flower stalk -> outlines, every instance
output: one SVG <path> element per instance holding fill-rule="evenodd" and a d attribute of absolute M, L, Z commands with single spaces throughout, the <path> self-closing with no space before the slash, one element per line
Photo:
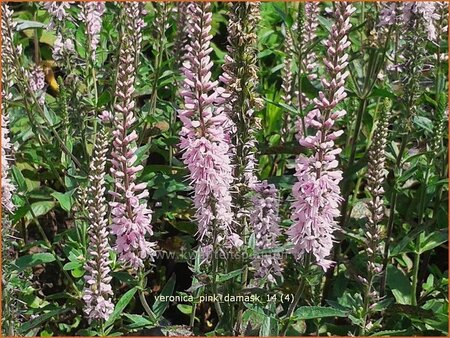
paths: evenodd
<path fill-rule="evenodd" d="M 89 257 L 85 266 L 86 274 L 84 278 L 87 284 L 84 291 L 83 299 L 85 302 L 85 312 L 90 322 L 95 321 L 102 323 L 108 320 L 114 308 L 111 298 L 113 294 L 111 286 L 110 263 L 109 257 L 110 247 L 108 239 L 109 231 L 108 232 L 107 206 L 105 195 L 106 154 L 108 149 L 108 140 L 105 132 L 100 132 L 95 146 L 94 153 L 90 166 L 89 183 L 87 204 L 89 227 Z"/>
<path fill-rule="evenodd" d="M 360 335 L 365 335 L 370 315 L 370 311 L 371 305 L 375 303 L 378 295 L 377 290 L 373 288 L 373 284 L 376 277 L 380 275 L 382 268 L 382 257 L 380 254 L 383 250 L 382 238 L 383 234 L 382 224 L 385 214 L 385 209 L 383 201 L 384 192 L 383 185 L 386 178 L 386 171 L 385 166 L 386 156 L 385 152 L 388 138 L 391 103 L 389 99 L 385 99 L 374 131 L 372 142 L 368 154 L 367 191 L 370 195 L 370 199 L 368 203 L 368 208 L 370 212 L 370 216 L 366 225 L 365 234 L 366 240 L 365 247 L 368 257 L 367 277 L 365 277 L 363 314 L 364 318 L 363 325 L 360 329 Z"/>
<path fill-rule="evenodd" d="M 301 145 L 311 150 L 312 156 L 300 155 L 296 161 L 296 174 L 297 180 L 292 190 L 295 201 L 292 207 L 293 211 L 291 218 L 294 222 L 288 232 L 289 238 L 294 244 L 293 253 L 298 260 L 304 258 L 307 253 L 312 253 L 316 263 L 326 271 L 333 262 L 327 259 L 333 246 L 333 233 L 337 228 L 336 218 L 340 215 L 339 206 L 342 199 L 339 184 L 342 178 L 342 172 L 337 169 L 338 163 L 336 157 L 342 150 L 336 147 L 334 142 L 344 131 L 333 131 L 334 124 L 345 114 L 345 110 L 335 110 L 338 103 L 345 99 L 346 95 L 344 85 L 349 73 L 345 69 L 348 64 L 348 55 L 345 51 L 350 45 L 348 38 L 348 33 L 351 27 L 350 16 L 355 10 L 351 3 L 345 2 L 336 3 L 335 20 L 331 28 L 330 36 L 324 43 L 327 49 L 327 56 L 323 61 L 327 71 L 330 75 L 329 80 L 323 77 L 321 81 L 324 91 L 319 92 L 319 97 L 314 99 L 315 109 L 309 112 L 305 118 L 305 124 L 309 129 L 317 131 L 312 136 L 302 135 L 299 141 Z"/>
<path fill-rule="evenodd" d="M 152 211 L 148 208 L 146 199 L 149 195 L 146 183 L 137 183 L 137 174 L 144 169 L 142 165 L 136 163 L 137 157 L 137 148 L 136 141 L 138 137 L 136 131 L 132 129 L 136 119 L 134 114 L 135 102 L 133 98 L 136 68 L 138 61 L 142 39 L 142 30 L 144 23 L 142 18 L 143 12 L 143 3 L 129 2 L 123 4 L 124 16 L 123 38 L 120 53 L 116 89 L 116 98 L 114 122 L 116 128 L 113 132 L 112 166 L 111 170 L 114 180 L 115 191 L 110 193 L 116 199 L 110 203 L 112 210 L 112 220 L 111 231 L 116 237 L 116 243 L 114 248 L 118 254 L 118 260 L 127 267 L 131 268 L 135 271 L 144 267 L 144 260 L 153 260 L 155 243 L 147 241 L 146 236 L 152 236 L 153 232 L 151 223 Z"/>
<path fill-rule="evenodd" d="M 218 89 L 218 82 L 211 80 L 211 69 L 213 64 L 209 55 L 213 51 L 209 44 L 212 37 L 210 33 L 212 16 L 210 3 L 203 2 L 188 4 L 189 15 L 192 19 L 188 26 L 191 38 L 186 59 L 183 65 L 184 80 L 181 92 L 184 102 L 184 108 L 179 111 L 178 115 L 183 125 L 180 135 L 180 147 L 183 151 L 182 158 L 190 173 L 190 179 L 194 187 L 194 205 L 196 210 L 195 217 L 198 223 L 197 237 L 203 250 L 204 261 L 209 261 L 212 254 L 216 255 L 218 250 L 228 249 L 239 247 L 242 243 L 233 228 L 232 219 L 230 186 L 232 181 L 232 170 L 229 153 L 230 149 L 228 131 L 226 127 L 229 123 L 229 118 L 223 111 L 217 107 Z"/>

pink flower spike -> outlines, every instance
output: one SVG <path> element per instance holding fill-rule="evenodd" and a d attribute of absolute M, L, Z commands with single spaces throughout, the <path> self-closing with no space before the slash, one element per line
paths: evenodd
<path fill-rule="evenodd" d="M 288 232 L 289 239 L 294 244 L 293 255 L 300 260 L 310 253 L 316 264 L 326 270 L 331 266 L 332 262 L 328 258 L 332 250 L 334 238 L 333 234 L 337 227 L 336 219 L 340 214 L 340 203 L 342 199 L 339 184 L 342 178 L 342 172 L 337 169 L 338 163 L 336 156 L 340 151 L 334 148 L 334 141 L 344 132 L 331 130 L 336 120 L 345 114 L 344 110 L 333 112 L 333 110 L 346 96 L 344 85 L 345 77 L 340 73 L 348 66 L 345 50 L 350 45 L 347 36 L 350 27 L 349 18 L 354 9 L 350 2 L 336 2 L 335 21 L 331 28 L 330 36 L 323 44 L 328 47 L 327 56 L 324 61 L 330 75 L 330 80 L 322 80 L 324 90 L 319 92 L 319 98 L 312 100 L 316 106 L 307 116 L 304 122 L 311 127 L 319 127 L 314 135 L 304 135 L 299 131 L 299 142 L 302 146 L 312 149 L 313 153 L 309 158 L 300 154 L 296 161 L 296 174 L 297 182 L 293 185 L 292 193 L 295 201 L 292 206 L 292 225 Z"/>

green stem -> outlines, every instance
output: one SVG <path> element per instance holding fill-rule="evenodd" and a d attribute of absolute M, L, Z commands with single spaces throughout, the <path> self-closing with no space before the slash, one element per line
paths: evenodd
<path fill-rule="evenodd" d="M 413 268 L 412 273 L 413 278 L 412 282 L 411 299 L 411 305 L 413 306 L 417 306 L 417 287 L 418 275 L 420 263 L 420 253 L 416 251 L 414 258 Z M 416 248 L 417 250 L 417 245 Z"/>
<path fill-rule="evenodd" d="M 144 294 L 146 283 L 147 285 L 147 280 L 142 270 L 140 269 L 138 273 L 139 279 L 139 283 L 140 287 L 138 290 L 138 296 L 143 307 L 145 311 L 152 321 L 156 323 L 158 321 L 157 320 L 146 299 Z"/>
<path fill-rule="evenodd" d="M 359 332 L 358 336 L 365 336 L 366 334 L 366 330 L 365 330 L 369 316 L 369 310 L 370 290 L 372 289 L 373 281 L 374 278 L 372 274 L 370 274 L 368 283 L 365 289 L 364 295 L 363 312 L 363 322 L 362 326 L 359 327 Z"/>
<path fill-rule="evenodd" d="M 294 298 L 294 300 L 290 305 L 287 312 L 286 317 L 287 319 L 283 329 L 282 332 L 281 336 L 286 336 L 287 331 L 289 327 L 290 322 L 292 318 L 292 316 L 300 300 L 304 290 L 305 286 L 304 279 L 300 280 L 299 285 L 296 291 Z"/>
<path fill-rule="evenodd" d="M 381 282 L 380 291 L 380 296 L 383 297 L 385 293 L 386 282 L 387 276 L 387 266 L 389 258 L 389 250 L 393 231 L 393 227 L 395 215 L 395 211 L 398 197 L 397 190 L 397 185 L 396 181 L 401 175 L 401 163 L 409 138 L 409 133 L 403 134 L 401 146 L 399 151 L 394 172 L 398 170 L 399 172 L 394 179 L 395 185 L 392 190 L 390 200 L 391 202 L 389 218 L 387 226 L 387 230 L 386 239 L 383 256 L 383 262 Z"/>
<path fill-rule="evenodd" d="M 213 251 L 213 256 L 214 254 L 212 269 L 213 267 L 212 276 L 213 280 L 212 283 L 212 287 L 214 295 L 218 295 L 217 280 L 218 260 L 217 253 L 216 255 L 217 249 L 216 240 L 214 240 Z M 223 312 L 219 301 L 215 301 L 214 304 L 219 320 L 223 317 Z"/>
<path fill-rule="evenodd" d="M 165 44 L 163 40 L 164 36 L 160 36 L 160 39 L 158 49 L 158 53 L 155 59 L 155 73 L 154 71 L 155 77 L 152 86 L 151 99 L 150 104 L 149 115 L 153 113 L 156 108 L 157 98 L 158 81 L 160 76 L 161 66 L 163 55 Z M 140 147 L 142 144 L 144 139 L 145 131 L 147 128 L 149 122 L 145 121 L 142 129 L 142 133 L 137 143 Z M 164 26 L 167 21 L 163 20 L 162 25 Z"/>
<path fill-rule="evenodd" d="M 368 99 L 364 98 L 360 100 L 355 127 L 353 134 L 351 151 L 347 168 L 351 168 L 353 165 L 355 160 L 357 147 L 357 143 L 361 128 L 362 124 L 362 119 L 365 111 L 367 107 Z M 350 178 L 347 178 L 347 182 L 344 187 L 343 191 L 344 195 L 344 200 L 342 204 L 341 211 L 342 218 L 340 224 L 341 228 L 344 228 L 347 222 L 348 216 L 347 210 L 349 202 L 350 194 L 350 185 L 351 181 Z"/>
<path fill-rule="evenodd" d="M 239 335 L 242 324 L 243 316 L 243 304 L 241 303 L 239 303 L 239 308 L 237 316 L 236 324 L 235 329 L 236 335 Z M 241 285 L 242 289 L 245 289 L 247 285 L 248 273 L 248 266 L 246 265 L 243 272 L 242 277 Z"/>
<path fill-rule="evenodd" d="M 193 330 L 195 323 L 196 307 L 197 306 L 196 301 L 196 297 L 194 297 L 194 301 L 192 305 L 192 311 L 190 315 L 190 323 L 189 325 L 192 330 Z M 197 296 L 196 294 L 195 296 Z"/>

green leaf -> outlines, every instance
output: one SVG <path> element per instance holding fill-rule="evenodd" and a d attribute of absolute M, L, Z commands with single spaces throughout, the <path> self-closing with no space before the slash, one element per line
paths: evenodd
<path fill-rule="evenodd" d="M 126 326 L 130 329 L 147 328 L 154 327 L 155 323 L 144 317 L 142 315 L 130 314 L 125 313 L 124 316 L 128 318 L 131 322 L 132 323 Z"/>
<path fill-rule="evenodd" d="M 108 327 L 114 324 L 115 320 L 119 318 L 123 311 L 129 303 L 133 298 L 137 290 L 136 286 L 125 293 L 120 299 L 116 305 L 114 311 L 106 322 L 104 327 Z"/>
<path fill-rule="evenodd" d="M 58 315 L 69 311 L 71 309 L 68 308 L 64 309 L 56 309 L 41 315 L 40 315 L 36 318 L 30 321 L 25 322 L 21 327 L 20 325 L 19 331 L 22 335 L 26 335 L 28 331 L 29 331 L 47 321 Z"/>
<path fill-rule="evenodd" d="M 155 315 L 158 319 L 161 317 L 168 306 L 169 302 L 167 301 L 160 301 L 157 297 L 157 299 L 154 304 L 153 303 L 152 309 Z M 172 295 L 175 285 L 176 280 L 175 275 L 176 274 L 172 274 L 172 275 L 165 285 L 163 289 L 160 294 L 160 296 L 167 297 Z"/>
<path fill-rule="evenodd" d="M 409 278 L 401 271 L 393 265 L 388 265 L 387 270 L 387 284 L 391 290 L 398 304 L 405 304 L 407 305 L 411 303 L 411 286 Z"/>
<path fill-rule="evenodd" d="M 73 269 L 71 272 L 72 276 L 76 278 L 80 278 L 84 275 L 85 271 L 82 267 L 80 267 Z"/>
<path fill-rule="evenodd" d="M 31 208 L 32 212 L 29 210 L 25 216 L 27 220 L 27 221 L 31 221 L 35 217 L 37 218 L 46 214 L 55 207 L 55 202 L 53 201 L 40 201 L 32 204 L 31 203 Z"/>
<path fill-rule="evenodd" d="M 73 204 L 74 200 L 72 196 L 74 192 L 74 190 L 72 190 L 65 193 L 55 192 L 50 195 L 57 199 L 60 205 L 65 211 L 70 212 Z"/>
<path fill-rule="evenodd" d="M 44 28 L 47 26 L 43 23 L 35 21 L 31 21 L 27 20 L 18 19 L 16 20 L 17 24 L 15 30 L 20 31 L 33 28 Z"/>
<path fill-rule="evenodd" d="M 37 254 L 28 255 L 20 257 L 16 260 L 15 260 L 14 264 L 19 267 L 20 271 L 21 270 L 41 264 L 50 263 L 55 261 L 56 260 L 54 255 L 50 253 L 35 253 Z"/>
<path fill-rule="evenodd" d="M 190 315 L 192 312 L 192 307 L 191 305 L 183 304 L 177 304 L 177 307 L 180 312 L 186 315 Z"/>
<path fill-rule="evenodd" d="M 433 232 L 430 234 L 426 236 L 424 235 L 419 237 L 420 239 L 419 250 L 419 254 L 421 254 L 427 251 L 429 251 L 435 248 L 448 241 L 448 230 L 446 229 L 441 229 L 443 230 Z"/>
<path fill-rule="evenodd" d="M 81 263 L 77 261 L 71 261 L 73 262 L 69 262 L 64 265 L 63 269 L 66 270 L 73 270 L 77 268 L 81 267 Z"/>
<path fill-rule="evenodd" d="M 224 282 L 238 276 L 242 273 L 242 269 L 238 269 L 225 274 L 219 273 L 217 276 L 217 277 L 216 281 L 220 283 Z"/>
<path fill-rule="evenodd" d="M 388 330 L 380 331 L 371 335 L 372 336 L 410 336 L 411 334 L 411 329 L 407 329 L 403 330 Z"/>
<path fill-rule="evenodd" d="M 26 183 L 25 178 L 22 173 L 16 166 L 12 166 L 11 171 L 12 169 L 12 174 L 17 185 L 19 189 L 20 190 L 18 191 L 25 192 L 27 191 L 27 187 Z"/>
<path fill-rule="evenodd" d="M 263 322 L 260 329 L 260 336 L 277 336 L 278 334 L 278 324 L 276 319 L 268 316 L 264 318 Z"/>
<path fill-rule="evenodd" d="M 422 116 L 414 116 L 413 121 L 416 126 L 421 129 L 425 130 L 430 133 L 434 132 L 433 131 L 433 123 L 429 118 Z"/>
<path fill-rule="evenodd" d="M 274 105 L 279 108 L 284 109 L 291 113 L 296 115 L 299 114 L 299 111 L 293 107 L 290 106 L 282 102 L 276 102 L 267 98 L 263 97 L 264 100 L 269 103 Z"/>
<path fill-rule="evenodd" d="M 295 320 L 303 320 L 320 318 L 327 317 L 347 317 L 348 313 L 344 311 L 329 307 L 313 306 L 302 306 L 297 309 L 294 313 Z"/>

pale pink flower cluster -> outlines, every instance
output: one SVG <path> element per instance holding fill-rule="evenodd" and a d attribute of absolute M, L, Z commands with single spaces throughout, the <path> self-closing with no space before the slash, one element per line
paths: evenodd
<path fill-rule="evenodd" d="M 45 101 L 45 93 L 44 89 L 46 85 L 45 80 L 45 74 L 41 66 L 36 65 L 33 68 L 28 74 L 28 76 L 30 88 L 33 93 L 36 97 L 38 101 L 39 104 L 43 105 Z"/>
<path fill-rule="evenodd" d="M 379 25 L 382 26 L 390 26 L 397 23 L 407 26 L 410 21 L 414 19 L 414 17 L 419 17 L 423 23 L 427 32 L 428 38 L 430 40 L 435 41 L 437 37 L 436 30 L 436 23 L 440 18 L 438 11 L 438 2 L 425 1 L 421 2 L 403 2 L 405 3 L 390 2 L 382 3 L 382 8 L 380 12 Z"/>
<path fill-rule="evenodd" d="M 58 61 L 64 58 L 64 56 L 74 52 L 75 51 L 75 47 L 73 42 L 70 38 L 64 39 L 62 35 L 63 34 L 57 34 L 56 39 L 53 46 L 52 56 L 55 61 Z"/>
<path fill-rule="evenodd" d="M 105 2 L 87 1 L 89 2 L 83 2 L 80 4 L 81 10 L 79 17 L 86 25 L 88 38 L 89 40 L 89 45 L 92 59 L 95 60 L 96 51 L 98 44 L 100 40 L 100 34 L 102 26 L 102 15 L 106 12 L 106 7 Z"/>
<path fill-rule="evenodd" d="M 411 15 L 410 12 L 420 15 L 423 19 L 428 36 L 428 40 L 435 41 L 437 36 L 436 33 L 436 21 L 440 19 L 440 17 L 437 11 L 437 2 L 407 2 L 404 4 L 405 20 L 408 16 L 410 19 Z"/>
<path fill-rule="evenodd" d="M 283 60 L 282 77 L 282 82 L 281 87 L 283 91 L 281 97 L 285 104 L 291 106 L 293 102 L 293 85 L 294 79 L 292 69 L 292 60 L 294 55 L 294 51 L 292 35 L 286 28 L 284 44 L 283 47 L 285 55 Z M 286 114 L 286 125 L 290 124 L 289 114 Z M 285 135 L 290 131 L 284 127 L 283 135 Z"/>
<path fill-rule="evenodd" d="M 311 81 L 317 79 L 317 55 L 313 47 L 317 34 L 317 29 L 319 24 L 320 4 L 319 2 L 305 2 L 305 21 L 302 28 L 301 44 L 303 56 L 302 59 L 302 63 L 306 73 L 307 78 Z M 305 110 L 311 103 L 311 99 L 304 94 L 296 90 L 295 93 L 296 102 Z M 297 131 L 301 131 L 303 128 L 301 119 L 297 118 L 295 122 L 295 128 Z M 298 141 L 301 137 L 301 133 L 297 132 L 294 136 Z"/>
<path fill-rule="evenodd" d="M 135 130 L 130 131 L 136 120 L 134 114 L 135 102 L 133 97 L 137 58 L 139 57 L 141 38 L 141 31 L 135 29 L 141 27 L 143 3 L 125 2 L 125 33 L 122 39 L 123 43 L 119 57 L 119 67 L 116 88 L 116 98 L 114 122 L 116 128 L 113 132 L 114 139 L 113 143 L 112 162 L 111 172 L 114 179 L 115 191 L 111 193 L 115 200 L 109 204 L 112 208 L 112 221 L 111 232 L 117 236 L 115 248 L 119 256 L 119 261 L 136 270 L 144 266 L 144 259 L 153 260 L 155 243 L 147 241 L 145 237 L 153 235 L 151 222 L 152 212 L 147 206 L 146 198 L 150 196 L 145 183 L 136 183 L 137 173 L 144 169 L 142 165 L 136 163 L 137 158 L 136 154 L 137 148 L 136 141 L 138 137 Z"/>
<path fill-rule="evenodd" d="M 255 194 L 252 199 L 252 209 L 250 215 L 250 225 L 255 237 L 257 250 L 255 259 L 252 261 L 252 265 L 255 270 L 255 279 L 267 279 L 270 283 L 275 283 L 275 276 L 280 276 L 282 271 L 280 255 L 275 253 L 258 253 L 259 250 L 272 249 L 279 247 L 278 237 L 280 234 L 279 224 L 280 220 L 278 213 L 279 207 L 279 203 L 277 195 L 277 190 L 273 184 L 268 184 L 266 180 L 254 186 Z"/>
<path fill-rule="evenodd" d="M 307 253 L 311 253 L 315 258 L 315 262 L 325 270 L 329 268 L 332 262 L 326 258 L 330 255 L 333 244 L 333 234 L 337 227 L 336 219 L 340 214 L 339 208 L 341 200 L 339 184 L 342 178 L 342 172 L 338 169 L 338 162 L 336 157 L 342 150 L 335 147 L 334 140 L 341 135 L 344 131 L 333 131 L 333 126 L 338 119 L 345 115 L 346 111 L 342 110 L 333 111 L 336 107 L 346 96 L 344 87 L 345 81 L 349 74 L 345 69 L 348 64 L 348 55 L 345 51 L 351 45 L 347 35 L 351 27 L 350 18 L 355 9 L 349 2 L 336 2 L 335 20 L 331 28 L 330 37 L 324 41 L 328 56 L 323 60 L 327 72 L 330 76 L 328 80 L 322 77 L 321 81 L 324 91 L 319 93 L 319 97 L 313 100 L 316 107 L 308 113 L 305 119 L 306 126 L 311 130 L 315 130 L 314 135 L 302 135 L 299 142 L 303 146 L 311 150 L 312 156 L 299 155 L 296 162 L 296 173 L 297 181 L 293 187 L 294 202 L 292 218 L 293 224 L 288 231 L 289 238 L 294 245 L 293 252 L 297 259 L 303 259 Z"/>
<path fill-rule="evenodd" d="M 111 286 L 110 263 L 109 257 L 110 247 L 108 239 L 109 231 L 108 233 L 107 205 L 105 197 L 105 175 L 106 155 L 108 147 L 108 141 L 105 134 L 100 133 L 99 137 L 95 146 L 93 158 L 90 165 L 90 169 L 88 195 L 87 203 L 89 226 L 89 254 L 90 256 L 85 265 L 86 274 L 84 278 L 87 284 L 84 290 L 83 300 L 85 301 L 85 306 L 84 310 L 88 317 L 89 321 L 96 320 L 107 320 L 113 311 L 114 306 L 110 298 L 113 294 Z"/>
<path fill-rule="evenodd" d="M 1 172 L 2 178 L 1 182 L 2 192 L 2 206 L 8 213 L 12 213 L 14 211 L 15 207 L 12 201 L 12 196 L 16 189 L 15 185 L 11 181 L 9 172 L 10 168 L 11 157 L 10 156 L 13 150 L 13 147 L 10 141 L 9 134 L 9 122 L 4 110 L 5 104 L 4 106 L 3 102 L 8 99 L 3 90 L 2 91 L 2 105 L 1 128 Z"/>
<path fill-rule="evenodd" d="M 394 25 L 397 21 L 399 14 L 402 11 L 403 5 L 401 2 L 380 2 L 380 3 L 382 7 L 380 11 L 379 18 L 379 26 L 389 26 Z"/>
<path fill-rule="evenodd" d="M 49 26 L 49 28 L 53 27 L 53 20 L 55 19 L 58 21 L 62 21 L 66 18 L 68 14 L 67 14 L 66 10 L 70 8 L 70 5 L 74 2 L 72 1 L 55 2 L 49 1 L 51 2 L 45 2 L 44 1 L 43 6 L 48 12 L 51 16 L 51 20 Z"/>
<path fill-rule="evenodd" d="M 232 228 L 233 216 L 231 209 L 231 201 L 230 186 L 233 180 L 229 154 L 230 150 L 228 141 L 229 137 L 224 129 L 224 125 L 228 122 L 228 117 L 222 110 L 215 107 L 218 96 L 218 82 L 211 80 L 211 70 L 213 63 L 210 57 L 212 50 L 210 44 L 212 15 L 209 2 L 190 3 L 187 8 L 191 19 L 188 23 L 190 42 L 185 60 L 183 64 L 184 82 L 181 94 L 184 100 L 184 109 L 180 110 L 178 114 L 183 125 L 180 135 L 181 139 L 180 146 L 183 151 L 183 159 L 189 170 L 190 178 L 195 190 L 194 203 L 196 211 L 195 216 L 198 222 L 198 238 L 207 260 L 215 245 L 230 248 L 240 246 L 242 242 L 238 235 L 234 233 Z"/>

